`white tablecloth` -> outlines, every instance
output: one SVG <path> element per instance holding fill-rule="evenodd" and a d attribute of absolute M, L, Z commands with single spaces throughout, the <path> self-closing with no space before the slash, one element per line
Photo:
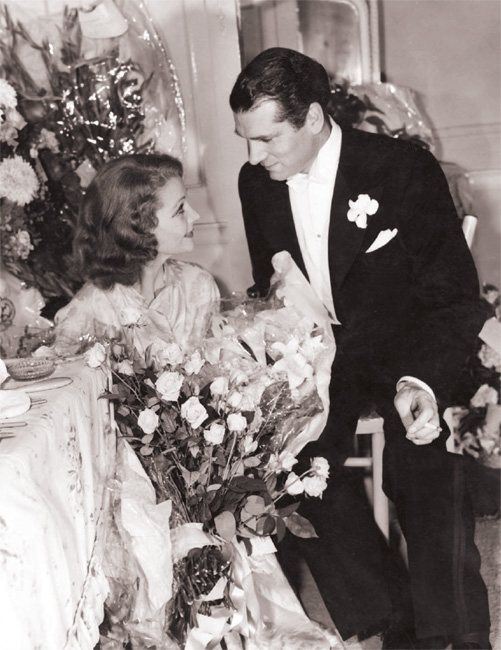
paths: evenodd
<path fill-rule="evenodd" d="M 103 616 L 103 604 L 109 587 L 101 569 L 101 559 L 110 498 L 107 483 L 113 474 L 115 461 L 115 435 L 111 428 L 108 401 L 97 399 L 106 386 L 107 378 L 103 370 L 87 368 L 82 360 L 60 364 L 54 376 L 69 376 L 74 380 L 69 386 L 35 394 L 47 400 L 46 404 L 35 406 L 14 420 L 26 422 L 28 426 L 16 429 L 16 438 L 0 440 L 0 648 L 7 650 L 91 650 L 98 641 L 98 626 Z"/>

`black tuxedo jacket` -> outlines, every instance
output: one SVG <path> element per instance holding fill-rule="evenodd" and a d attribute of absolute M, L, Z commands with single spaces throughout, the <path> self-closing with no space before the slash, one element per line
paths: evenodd
<path fill-rule="evenodd" d="M 442 169 L 431 153 L 408 141 L 353 130 L 343 132 L 340 159 L 333 195 L 328 243 L 330 276 L 336 313 L 342 325 L 334 327 L 337 345 L 333 374 L 354 373 L 388 387 L 388 395 L 394 395 L 396 381 L 405 374 L 418 377 L 432 387 L 443 409 L 448 405 L 451 391 L 486 317 L 479 296 L 477 275 Z M 263 290 L 267 289 L 273 270 L 270 258 L 277 252 L 287 249 L 303 273 L 307 275 L 295 231 L 286 182 L 272 181 L 264 167 L 246 164 L 242 167 L 239 178 L 239 191 L 255 283 Z M 349 200 L 356 200 L 360 194 L 367 194 L 380 203 L 377 212 L 370 216 L 365 230 L 348 220 Z M 396 228 L 398 233 L 386 245 L 372 252 L 366 252 L 381 231 Z"/>

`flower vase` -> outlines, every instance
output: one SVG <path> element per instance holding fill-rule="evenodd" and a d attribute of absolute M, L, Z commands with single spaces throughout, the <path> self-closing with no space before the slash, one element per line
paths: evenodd
<path fill-rule="evenodd" d="M 43 297 L 36 288 L 30 287 L 7 271 L 2 263 L 0 271 L 0 356 L 5 359 L 25 355 L 38 346 L 32 340 L 33 345 L 27 346 L 27 337 L 34 339 L 37 332 L 41 333 L 48 332 L 52 326 L 52 322 L 44 318 L 40 314 L 45 304 Z"/>

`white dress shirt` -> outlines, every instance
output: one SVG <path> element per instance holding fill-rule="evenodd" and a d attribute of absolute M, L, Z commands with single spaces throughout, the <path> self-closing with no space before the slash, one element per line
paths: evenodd
<path fill-rule="evenodd" d="M 333 302 L 328 259 L 328 239 L 331 207 L 340 154 L 342 134 L 339 126 L 331 120 L 331 132 L 329 138 L 321 148 L 308 173 L 299 173 L 287 180 L 293 217 L 299 244 L 311 286 L 326 307 L 334 323 L 338 323 Z"/>

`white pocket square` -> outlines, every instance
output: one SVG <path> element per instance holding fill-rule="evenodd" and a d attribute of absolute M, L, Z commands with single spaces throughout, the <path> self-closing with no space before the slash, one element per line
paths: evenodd
<path fill-rule="evenodd" d="M 390 229 L 386 230 L 380 232 L 369 248 L 364 252 L 368 253 L 373 252 L 378 249 L 384 246 L 392 239 L 396 236 L 399 229 L 395 228 L 391 230 Z"/>

